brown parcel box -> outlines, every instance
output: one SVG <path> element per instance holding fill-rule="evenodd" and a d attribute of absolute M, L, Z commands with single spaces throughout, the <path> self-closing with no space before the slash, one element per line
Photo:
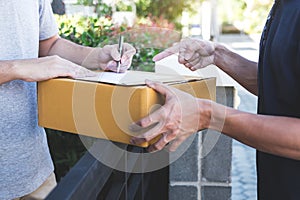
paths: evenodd
<path fill-rule="evenodd" d="M 109 140 L 128 144 L 131 136 L 137 134 L 131 132 L 128 128 L 130 124 L 148 115 L 157 104 L 163 104 L 164 100 L 158 93 L 144 84 L 145 78 L 163 82 L 179 89 L 187 92 L 197 97 L 215 100 L 216 90 L 216 78 L 210 78 L 202 79 L 198 77 L 180 77 L 146 72 L 128 71 L 118 84 L 112 84 L 90 81 L 59 78 L 41 82 L 38 83 L 38 101 L 39 125 L 43 127 L 99 138 L 103 138 Z M 139 146 L 146 147 L 150 144 L 145 143 Z"/>

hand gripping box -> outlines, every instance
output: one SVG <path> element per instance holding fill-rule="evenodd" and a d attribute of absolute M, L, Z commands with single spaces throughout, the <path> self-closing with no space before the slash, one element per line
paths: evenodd
<path fill-rule="evenodd" d="M 163 105 L 164 99 L 160 94 L 145 85 L 145 79 L 159 81 L 177 88 L 200 98 L 215 100 L 216 94 L 216 78 L 187 77 L 136 71 L 129 71 L 124 74 L 118 74 L 110 72 L 100 72 L 98 77 L 90 77 L 79 80 L 64 78 L 58 78 L 45 81 L 38 83 L 38 113 L 39 125 L 43 127 L 79 134 L 92 137 L 106 139 L 117 142 L 125 143 L 129 144 L 131 136 L 138 134 L 129 131 L 129 125 L 137 121 L 157 109 L 158 105 Z M 139 146 L 146 147 L 150 144 L 145 143 Z"/>

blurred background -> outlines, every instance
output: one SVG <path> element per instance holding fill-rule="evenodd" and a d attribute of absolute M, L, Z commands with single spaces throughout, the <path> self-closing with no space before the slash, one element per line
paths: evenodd
<path fill-rule="evenodd" d="M 222 34 L 245 34 L 250 35 L 259 34 L 262 28 L 269 9 L 272 4 L 272 0 L 228 0 L 226 1 L 216 0 L 123 0 L 52 0 L 52 6 L 54 11 L 57 15 L 57 21 L 60 28 L 60 35 L 65 38 L 86 46 L 101 46 L 106 44 L 115 42 L 112 38 L 122 32 L 122 33 L 143 28 L 152 28 L 152 31 L 140 33 L 127 38 L 127 42 L 131 42 L 139 51 L 134 59 L 133 68 L 142 68 L 142 70 L 151 71 L 151 61 L 148 61 L 147 56 L 150 57 L 157 53 L 157 49 L 165 48 L 184 37 L 199 37 L 210 40 L 219 41 Z M 156 37 L 155 28 L 167 30 L 164 33 L 166 37 L 160 37 L 158 43 Z M 143 61 L 143 66 L 140 66 L 139 60 Z"/>

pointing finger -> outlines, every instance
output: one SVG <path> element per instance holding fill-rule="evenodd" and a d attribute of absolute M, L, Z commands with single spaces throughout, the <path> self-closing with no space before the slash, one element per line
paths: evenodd
<path fill-rule="evenodd" d="M 153 61 L 155 62 L 167 57 L 174 54 L 178 53 L 179 51 L 180 44 L 177 44 L 171 47 L 166 49 L 160 53 L 153 57 Z"/>

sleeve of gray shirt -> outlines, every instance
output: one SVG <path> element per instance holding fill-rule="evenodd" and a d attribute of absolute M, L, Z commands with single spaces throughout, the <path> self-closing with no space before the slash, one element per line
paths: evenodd
<path fill-rule="evenodd" d="M 48 0 L 40 0 L 39 3 L 39 40 L 44 40 L 49 38 L 57 34 L 58 32 L 57 24 L 56 23 L 51 6 L 50 1 Z"/>

